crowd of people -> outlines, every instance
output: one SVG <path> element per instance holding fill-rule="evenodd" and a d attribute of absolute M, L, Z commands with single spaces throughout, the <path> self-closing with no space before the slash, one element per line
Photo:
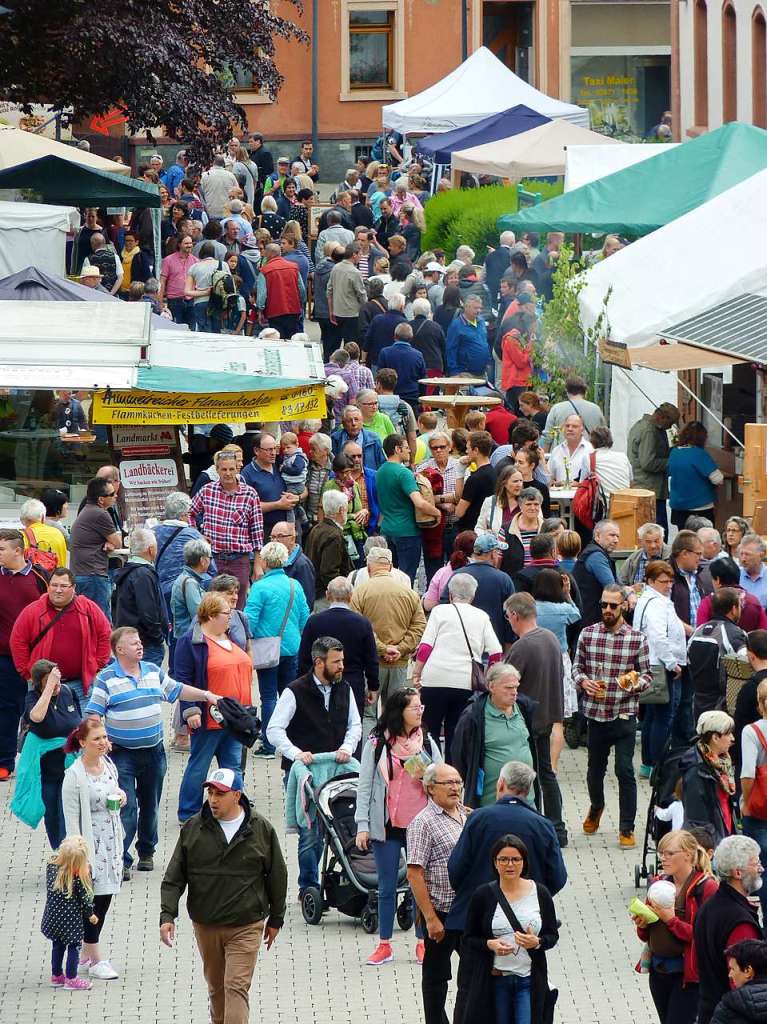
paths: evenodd
<path fill-rule="evenodd" d="M 177 321 L 216 331 L 209 295 L 243 291 L 242 261 L 255 265 L 236 331 L 267 322 L 275 337 L 301 336 L 311 283 L 330 379 L 327 417 L 235 431 L 218 423 L 190 453 L 190 492 L 168 494 L 163 517 L 126 532 L 118 510 L 120 472 L 110 464 L 97 472 L 69 531 L 61 492 L 48 492 L 21 507 L 22 528 L 0 531 L 0 781 L 15 780 L 11 810 L 31 828 L 43 823 L 51 848 L 43 933 L 52 943 L 52 985 L 77 990 L 118 976 L 99 944 L 106 916 L 119 911 L 121 887 L 153 869 L 169 747 L 187 754 L 175 812 L 181 829 L 162 882 L 160 938 L 171 946 L 183 892 L 205 971 L 213 1021 L 243 1024 L 260 942 L 276 942 L 286 914 L 287 870 L 275 829 L 248 800 L 247 771 L 281 770 L 289 832 L 298 834 L 298 893 L 305 914 L 323 898 L 325 829 L 311 811 L 312 793 L 340 774 L 356 778 L 354 825 L 344 855 L 366 865 L 379 940 L 365 964 L 378 968 L 393 961 L 392 924 L 414 910 L 426 1024 L 444 1024 L 452 955 L 458 955 L 455 1024 L 479 1021 L 493 1005 L 502 1024 L 552 1021 L 558 994 L 548 984 L 547 958 L 560 937 L 555 898 L 568 882 L 564 858 L 577 815 L 585 840 L 604 830 L 605 779 L 612 752 L 618 785 L 616 850 L 635 850 L 638 786 L 650 779 L 659 875 L 636 913 L 639 956 L 661 1024 L 763 1021 L 767 952 L 757 901 L 767 843 L 767 573 L 764 541 L 738 516 L 714 528 L 719 469 L 706 450 L 706 429 L 666 403 L 630 427 L 626 452 L 620 452 L 585 380 L 572 374 L 558 403 L 532 387 L 539 297 L 546 298 L 561 236 L 517 241 L 506 232 L 480 269 L 467 246 L 447 265 L 444 253 L 420 254 L 418 180 L 363 163 L 347 173 L 312 254 L 306 211 L 318 171 L 308 145 L 273 169 L 258 138 L 249 153 L 237 140 L 196 180 L 182 152 L 163 178 L 169 207 L 159 298 Z M 428 407 L 428 379 L 448 372 L 494 377 L 494 355 L 506 400 L 487 413 L 471 411 L 457 430 Z M 642 524 L 633 550 L 620 552 L 620 527 L 607 517 L 609 497 L 634 483 L 657 495 L 655 521 Z M 93 211 L 80 237 L 84 271 L 113 269 L 116 292 L 137 264 L 130 238 L 145 252 L 138 221 L 109 263 Z M 586 747 L 588 807 L 568 807 L 557 778 L 564 745 Z M 563 520 L 558 489 L 597 478 L 603 503 L 595 522 Z"/>

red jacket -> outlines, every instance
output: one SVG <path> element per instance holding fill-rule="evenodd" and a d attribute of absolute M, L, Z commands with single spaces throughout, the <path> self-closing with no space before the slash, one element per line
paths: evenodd
<path fill-rule="evenodd" d="M 503 390 L 520 386 L 529 387 L 533 373 L 533 365 L 532 361 L 533 345 L 531 341 L 524 345 L 519 333 L 515 328 L 504 334 L 501 345 L 502 355 L 502 376 L 501 385 Z"/>
<path fill-rule="evenodd" d="M 699 977 L 696 952 L 693 938 L 695 918 L 703 902 L 707 900 L 717 891 L 719 884 L 715 877 L 705 877 L 699 872 L 693 878 L 692 882 L 688 887 L 685 900 L 685 919 L 681 920 L 675 916 L 667 922 L 667 926 L 676 939 L 683 944 L 683 985 L 699 982 Z M 637 934 L 641 941 L 646 942 L 649 934 L 647 929 L 637 926 Z M 661 874 L 657 878 L 669 877 Z"/>
<path fill-rule="evenodd" d="M 10 640 L 11 655 L 17 670 L 25 679 L 29 679 L 31 666 L 40 659 L 56 660 L 53 648 L 54 629 L 49 630 L 43 638 L 30 650 L 30 644 L 54 617 L 55 613 L 48 600 L 49 595 L 45 594 L 25 608 L 17 618 L 12 630 Z M 111 657 L 110 638 L 112 628 L 109 621 L 96 603 L 81 594 L 74 598 L 75 610 L 80 618 L 82 641 L 82 682 L 86 694 L 96 674 L 107 664 Z"/>
<path fill-rule="evenodd" d="M 264 277 L 267 293 L 265 312 L 267 319 L 285 315 L 297 315 L 301 313 L 302 307 L 298 283 L 299 277 L 299 270 L 296 264 L 279 257 L 270 260 L 261 267 L 261 272 Z"/>

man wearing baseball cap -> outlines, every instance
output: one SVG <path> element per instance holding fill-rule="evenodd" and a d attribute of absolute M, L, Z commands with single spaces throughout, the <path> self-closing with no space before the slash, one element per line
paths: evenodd
<path fill-rule="evenodd" d="M 478 587 L 472 604 L 488 614 L 497 637 L 507 651 L 513 640 L 513 634 L 503 612 L 503 604 L 515 591 L 509 575 L 498 568 L 501 553 L 509 547 L 493 533 L 481 533 L 476 538 L 470 563 L 455 572 L 466 573 L 476 579 Z M 440 596 L 440 603 L 449 603 L 448 589 L 446 585 Z"/>
<path fill-rule="evenodd" d="M 217 768 L 210 773 L 204 785 L 208 798 L 200 813 L 189 819 L 183 826 L 161 886 L 160 939 L 166 945 L 173 946 L 179 901 L 186 888 L 188 913 L 191 918 L 209 992 L 211 1020 L 219 1024 L 247 1024 L 249 1017 L 249 992 L 262 936 L 269 951 L 284 922 L 288 873 L 275 830 L 265 818 L 255 812 L 243 790 L 243 777 L 239 771 Z"/>

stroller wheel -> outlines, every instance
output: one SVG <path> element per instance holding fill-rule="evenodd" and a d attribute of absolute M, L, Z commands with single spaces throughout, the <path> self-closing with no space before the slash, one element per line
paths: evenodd
<path fill-rule="evenodd" d="M 361 917 L 361 923 L 364 931 L 368 934 L 374 934 L 378 929 L 378 915 L 376 911 L 366 907 L 363 911 Z"/>
<path fill-rule="evenodd" d="M 319 924 L 322 918 L 323 906 L 322 894 L 319 888 L 311 886 L 303 890 L 301 904 L 302 914 L 307 924 L 314 925 Z"/>
<path fill-rule="evenodd" d="M 415 918 L 415 910 L 412 899 L 406 896 L 400 904 L 396 912 L 397 922 L 402 931 L 407 931 L 413 926 Z"/>
<path fill-rule="evenodd" d="M 642 870 L 641 866 L 637 863 L 634 870 L 634 880 L 636 889 L 640 889 L 642 881 Z"/>

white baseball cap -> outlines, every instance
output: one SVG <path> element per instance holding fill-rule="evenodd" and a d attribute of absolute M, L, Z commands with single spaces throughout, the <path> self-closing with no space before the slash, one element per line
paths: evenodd
<path fill-rule="evenodd" d="M 218 768 L 209 773 L 203 788 L 213 787 L 220 792 L 243 791 L 243 778 L 240 772 L 229 769 Z"/>

